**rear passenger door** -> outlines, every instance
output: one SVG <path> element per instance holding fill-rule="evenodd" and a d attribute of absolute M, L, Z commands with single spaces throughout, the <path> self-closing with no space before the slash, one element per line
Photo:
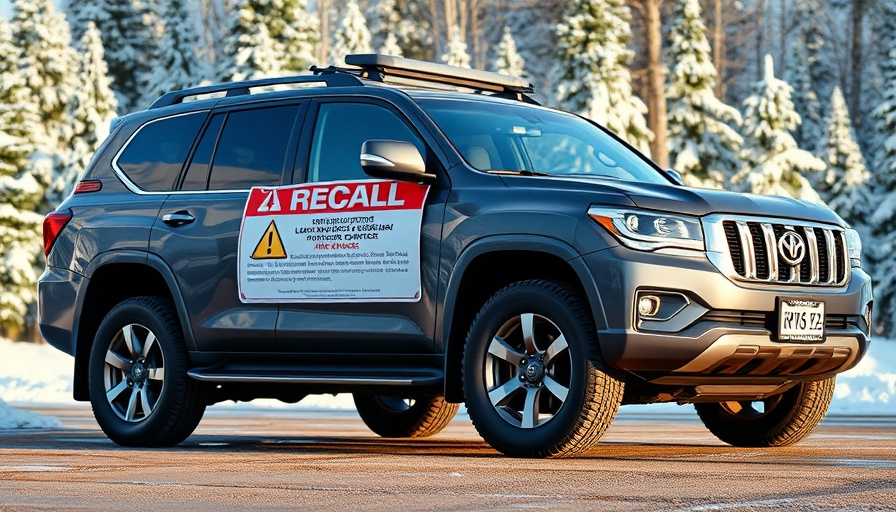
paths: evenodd
<path fill-rule="evenodd" d="M 432 355 L 438 280 L 438 263 L 442 222 L 445 202 L 449 188 L 445 181 L 430 186 L 423 214 L 422 226 L 413 226 L 413 232 L 420 237 L 421 296 L 417 302 L 367 302 L 283 303 L 277 328 L 279 341 L 283 351 L 327 356 L 332 363 L 360 357 L 364 364 L 377 365 L 380 358 L 393 354 L 416 355 Z M 413 143 L 426 160 L 428 172 L 444 176 L 437 160 L 428 149 L 428 143 L 407 116 L 390 103 L 375 98 L 352 98 L 317 99 L 310 106 L 294 183 L 309 183 L 374 179 L 364 173 L 360 164 L 361 145 L 367 140 L 395 140 Z M 387 358 L 381 364 L 396 364 L 396 358 Z"/>
<path fill-rule="evenodd" d="M 237 283 L 237 247 L 242 216 L 249 190 L 252 186 L 278 186 L 289 180 L 294 166 L 299 131 L 306 107 L 306 102 L 292 101 L 237 107 L 212 111 L 177 187 L 161 208 L 151 233 L 150 250 L 163 258 L 174 272 L 188 312 L 197 347 L 200 351 L 264 352 L 277 350 L 275 328 L 278 312 L 277 304 L 245 304 L 239 301 Z"/>

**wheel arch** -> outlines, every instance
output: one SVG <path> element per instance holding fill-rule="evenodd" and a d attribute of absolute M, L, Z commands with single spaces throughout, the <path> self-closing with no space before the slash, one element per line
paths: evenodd
<path fill-rule="evenodd" d="M 115 305 L 128 298 L 138 296 L 156 296 L 171 299 L 175 305 L 188 351 L 195 346 L 184 301 L 179 292 L 173 272 L 162 259 L 154 255 L 137 251 L 111 251 L 99 255 L 91 261 L 86 270 L 86 285 L 79 294 L 76 311 L 80 312 L 74 320 L 73 331 L 75 364 L 73 378 L 73 396 L 76 401 L 89 401 L 88 364 L 90 350 L 98 328 L 104 317 Z"/>
<path fill-rule="evenodd" d="M 464 402 L 461 372 L 463 353 L 467 332 L 473 319 L 487 299 L 504 286 L 525 279 L 546 279 L 569 283 L 582 293 L 592 314 L 598 329 L 606 327 L 604 311 L 594 278 L 576 250 L 565 242 L 547 237 L 528 235 L 499 235 L 478 240 L 470 245 L 462 252 L 455 265 L 447 286 L 444 311 L 437 329 L 441 336 L 445 375 L 445 397 L 448 402 Z"/>

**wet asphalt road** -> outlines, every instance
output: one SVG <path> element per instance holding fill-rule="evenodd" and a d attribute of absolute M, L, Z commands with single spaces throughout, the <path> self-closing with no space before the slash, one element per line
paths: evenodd
<path fill-rule="evenodd" d="M 63 429 L 40 431 L 0 431 L 0 511 L 63 510 L 67 511 L 348 510 L 599 510 L 744 511 L 788 510 L 811 511 L 896 511 L 896 417 L 829 417 L 809 439 L 794 447 L 775 449 L 738 449 L 722 444 L 704 429 L 694 414 L 654 414 L 649 407 L 623 410 L 598 447 L 585 458 L 556 460 L 521 460 L 502 457 L 482 442 L 466 416 L 458 416 L 442 434 L 424 440 L 385 440 L 372 435 L 353 412 L 314 412 L 259 409 L 219 409 L 212 407 L 193 436 L 175 449 L 124 449 L 106 440 L 86 408 L 34 409 L 63 419 Z"/>

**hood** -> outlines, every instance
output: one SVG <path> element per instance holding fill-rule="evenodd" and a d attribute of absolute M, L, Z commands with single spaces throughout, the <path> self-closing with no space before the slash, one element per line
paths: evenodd
<path fill-rule="evenodd" d="M 523 187 L 536 186 L 531 180 L 539 180 L 538 186 L 543 188 L 548 181 L 551 188 L 586 192 L 591 191 L 603 194 L 620 194 L 626 196 L 639 208 L 703 216 L 716 213 L 773 217 L 816 221 L 845 226 L 844 221 L 834 212 L 825 206 L 780 196 L 767 196 L 673 185 L 657 184 L 606 179 L 568 177 L 548 177 L 502 176 L 509 187 Z"/>

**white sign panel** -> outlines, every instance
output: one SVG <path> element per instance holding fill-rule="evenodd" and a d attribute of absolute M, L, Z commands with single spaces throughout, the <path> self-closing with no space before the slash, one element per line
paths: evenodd
<path fill-rule="evenodd" d="M 272 188 L 253 188 L 249 194 L 240 229 L 238 270 L 239 294 L 242 302 L 414 302 L 420 299 L 420 235 L 423 208 L 429 186 L 406 182 L 368 180 L 364 181 L 319 183 Z"/>

